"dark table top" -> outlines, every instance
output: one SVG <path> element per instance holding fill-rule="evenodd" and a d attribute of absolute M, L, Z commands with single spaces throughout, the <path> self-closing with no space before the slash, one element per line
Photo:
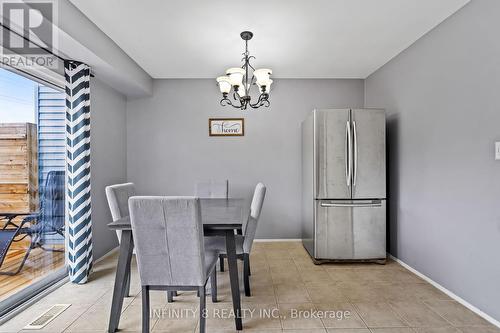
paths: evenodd
<path fill-rule="evenodd" d="M 250 208 L 246 200 L 237 198 L 223 199 L 208 198 L 206 199 L 200 199 L 201 216 L 204 227 L 210 229 L 219 229 L 223 230 L 228 229 L 240 229 L 245 222 L 246 222 L 250 212 Z M 129 217 L 123 218 L 108 224 L 108 228 L 115 230 L 130 230 L 131 226 Z"/>

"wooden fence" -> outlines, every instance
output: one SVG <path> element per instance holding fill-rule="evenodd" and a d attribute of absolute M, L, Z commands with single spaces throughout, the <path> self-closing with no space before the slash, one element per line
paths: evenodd
<path fill-rule="evenodd" d="M 9 212 L 20 213 L 37 212 L 39 205 L 38 171 L 37 134 L 36 125 L 31 123 L 0 123 L 0 212 Z"/>

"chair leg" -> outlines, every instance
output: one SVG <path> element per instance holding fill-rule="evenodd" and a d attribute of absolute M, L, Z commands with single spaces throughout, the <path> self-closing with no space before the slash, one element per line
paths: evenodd
<path fill-rule="evenodd" d="M 130 297 L 130 292 L 131 276 L 131 267 L 128 271 L 128 274 L 126 282 L 125 297 Z"/>
<path fill-rule="evenodd" d="M 150 329 L 150 311 L 149 306 L 150 308 L 149 290 L 149 286 L 143 286 L 142 289 L 142 332 L 145 333 L 149 333 Z"/>
<path fill-rule="evenodd" d="M 217 302 L 217 274 L 215 266 L 210 277 L 211 283 L 211 294 L 212 302 L 215 303 Z"/>
<path fill-rule="evenodd" d="M 206 297 L 205 286 L 200 286 L 198 292 L 199 290 L 200 298 L 200 305 L 199 309 L 200 313 L 200 319 L 199 332 L 201 333 L 205 333 L 206 329 L 206 318 L 207 314 L 206 309 Z"/>
<path fill-rule="evenodd" d="M 221 253 L 221 255 L 219 255 L 219 259 L 220 269 L 221 272 L 224 272 L 224 257 Z"/>
<path fill-rule="evenodd" d="M 251 296 L 250 285 L 249 276 L 250 274 L 249 255 L 250 254 L 246 253 L 243 255 L 244 265 L 244 282 L 245 296 Z"/>
<path fill-rule="evenodd" d="M 168 303 L 172 303 L 173 301 L 173 299 L 175 291 L 167 291 L 167 301 Z"/>

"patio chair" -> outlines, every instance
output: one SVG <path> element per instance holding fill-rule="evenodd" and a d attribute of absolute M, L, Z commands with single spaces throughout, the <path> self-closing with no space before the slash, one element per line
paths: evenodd
<path fill-rule="evenodd" d="M 0 221 L 6 221 L 3 227 L 0 231 L 0 267 L 2 266 L 9 250 L 12 244 L 23 240 L 27 237 L 30 237 L 30 243 L 22 260 L 18 268 L 14 271 L 0 271 L 0 275 L 16 275 L 21 271 L 32 249 L 39 247 L 44 250 L 58 252 L 64 252 L 64 250 L 52 249 L 45 248 L 43 244 L 45 236 L 54 235 L 59 235 L 64 237 L 65 227 L 65 175 L 64 171 L 50 171 L 47 176 L 42 195 L 40 207 L 40 211 L 36 213 L 0 213 Z M 23 218 L 19 224 L 13 221 L 17 218 Z"/>

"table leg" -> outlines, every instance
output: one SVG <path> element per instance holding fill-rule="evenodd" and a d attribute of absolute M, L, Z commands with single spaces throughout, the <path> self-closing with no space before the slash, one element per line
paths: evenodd
<path fill-rule="evenodd" d="M 226 251 L 227 255 L 231 289 L 232 295 L 233 308 L 235 315 L 235 320 L 236 330 L 242 330 L 241 305 L 238 273 L 237 260 L 235 242 L 235 236 L 233 230 L 226 230 Z"/>
<path fill-rule="evenodd" d="M 112 303 L 108 331 L 110 333 L 114 333 L 118 327 L 123 304 L 123 300 L 126 292 L 128 275 L 130 274 L 131 259 L 133 251 L 133 247 L 132 230 L 123 230 L 121 236 L 118 264 L 117 267 L 113 292 Z"/>

